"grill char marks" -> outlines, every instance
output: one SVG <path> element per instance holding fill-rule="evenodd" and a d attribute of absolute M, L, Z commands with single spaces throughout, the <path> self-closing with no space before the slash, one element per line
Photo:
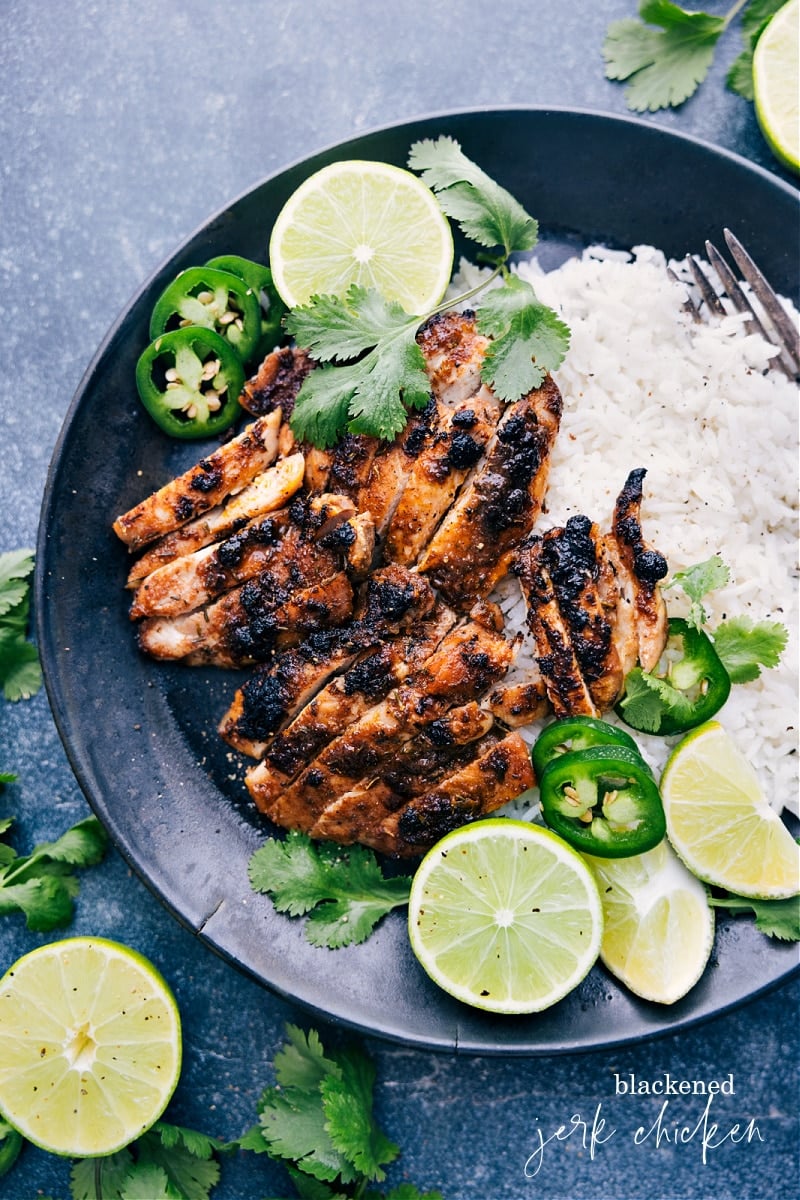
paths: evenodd
<path fill-rule="evenodd" d="M 507 669 L 511 655 L 510 647 L 502 636 L 468 621 L 450 632 L 427 661 L 381 703 L 370 710 L 329 745 L 280 796 L 269 808 L 268 815 L 277 823 L 286 827 L 310 830 L 325 808 L 365 777 L 371 775 L 423 727 L 440 718 L 451 709 L 482 695 Z"/>
<path fill-rule="evenodd" d="M 275 412 L 257 420 L 236 437 L 203 459 L 198 464 L 116 519 L 113 526 L 115 532 L 131 551 L 136 550 L 215 507 L 232 492 L 241 489 L 274 462 L 278 452 L 278 438 L 281 422 L 281 412 Z"/>
<path fill-rule="evenodd" d="M 613 533 L 603 535 L 586 516 L 574 516 L 564 526 L 530 538 L 515 555 L 514 566 L 527 606 L 526 620 L 532 636 L 537 671 L 531 685 L 538 689 L 540 677 L 556 716 L 580 714 L 594 715 L 611 709 L 623 690 L 625 677 L 639 658 L 646 670 L 657 664 L 666 640 L 666 611 L 656 582 L 667 570 L 665 559 L 643 541 L 639 519 L 644 471 L 631 472 L 615 507 Z M 508 701 L 501 691 L 493 699 L 493 709 L 502 719 L 501 704 Z M 644 578 L 634 575 L 635 563 Z"/>
<path fill-rule="evenodd" d="M 299 713 L 335 674 L 349 668 L 359 656 L 406 627 L 424 621 L 434 607 L 434 596 L 427 582 L 401 568 L 388 567 L 374 573 L 364 586 L 356 602 L 353 620 L 339 628 L 318 633 L 282 656 L 270 667 L 261 669 L 238 689 L 231 706 L 220 725 L 220 734 L 236 749 L 255 758 L 263 758 L 274 735 Z"/>
<path fill-rule="evenodd" d="M 496 582 L 506 573 L 511 556 L 521 540 L 529 534 L 542 508 L 551 450 L 559 426 L 562 407 L 560 392 L 549 377 L 541 387 L 507 409 L 484 461 L 447 514 L 419 562 L 419 570 L 428 574 L 447 602 L 460 609 L 468 608 L 477 597 L 487 596 Z"/>
<path fill-rule="evenodd" d="M 239 402 L 250 413 L 259 416 L 279 410 L 286 422 L 291 417 L 297 395 L 304 380 L 315 365 L 305 350 L 297 348 L 280 348 L 267 355 L 255 376 L 246 382 Z"/>

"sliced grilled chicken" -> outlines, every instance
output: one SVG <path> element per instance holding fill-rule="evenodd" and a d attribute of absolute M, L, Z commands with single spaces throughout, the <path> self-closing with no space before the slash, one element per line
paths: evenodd
<path fill-rule="evenodd" d="M 372 844 L 370 838 L 376 838 L 383 821 L 413 798 L 430 788 L 431 784 L 454 769 L 454 761 L 467 759 L 473 751 L 464 749 L 488 733 L 493 723 L 492 715 L 473 702 L 452 710 L 406 743 L 378 774 L 349 791 L 326 808 L 310 831 L 312 837 L 331 840 L 344 844 Z"/>
<path fill-rule="evenodd" d="M 139 558 L 128 573 L 127 586 L 135 589 L 153 571 L 185 555 L 190 554 L 237 531 L 249 520 L 266 513 L 275 511 L 285 506 L 302 486 L 304 477 L 304 459 L 302 454 L 296 453 L 280 460 L 259 475 L 226 503 L 164 536 Z"/>
<path fill-rule="evenodd" d="M 456 616 L 449 610 L 441 608 L 413 634 L 400 636 L 363 653 L 350 668 L 327 684 L 272 741 L 265 749 L 263 760 L 248 773 L 247 784 L 259 808 L 267 812 L 281 792 L 331 741 L 383 699 L 429 657 L 452 626 Z"/>
<path fill-rule="evenodd" d="M 211 665 L 232 668 L 269 660 L 274 651 L 295 645 L 314 632 L 346 621 L 352 613 L 353 595 L 351 582 L 345 572 L 339 572 L 318 582 L 299 587 L 273 588 L 271 580 L 257 577 L 224 596 L 209 607 L 175 618 L 146 618 L 138 627 L 139 647 L 151 657 L 164 660 L 181 660 L 187 665 Z"/>
<path fill-rule="evenodd" d="M 312 578 L 318 569 L 332 574 L 339 565 L 330 552 L 340 550 L 348 553 L 357 537 L 349 522 L 356 515 L 352 502 L 344 497 L 325 494 L 306 503 L 300 500 L 278 513 L 256 518 L 229 538 L 159 568 L 145 579 L 136 592 L 130 614 L 133 620 L 148 616 L 176 616 L 202 607 L 239 584 L 269 571 L 275 589 Z M 329 552 L 321 555 L 320 548 Z"/>
<path fill-rule="evenodd" d="M 477 332 L 474 313 L 449 311 L 432 317 L 420 330 L 416 338 L 424 357 L 433 392 L 436 398 L 451 407 L 460 405 L 476 393 L 481 385 L 481 370 L 490 340 Z"/>
<path fill-rule="evenodd" d="M 291 417 L 295 401 L 303 381 L 315 365 L 305 349 L 295 348 L 279 348 L 268 354 L 262 362 L 255 376 L 245 383 L 239 402 L 246 410 L 258 417 L 279 410 L 286 422 Z"/>
<path fill-rule="evenodd" d="M 367 844 L 387 854 L 400 857 L 419 856 L 448 832 L 464 824 L 490 814 L 534 785 L 529 748 L 519 734 L 511 732 L 502 739 L 492 734 L 478 744 L 476 757 L 422 794 L 409 801 L 403 808 L 384 819 L 377 837 L 372 837 Z"/>
<path fill-rule="evenodd" d="M 506 570 L 515 549 L 532 528 L 540 512 L 546 486 L 551 450 L 559 426 L 562 407 L 560 392 L 549 376 L 541 387 L 507 408 L 483 463 L 449 511 L 418 564 L 420 572 L 427 573 L 447 603 L 462 610 L 479 597 L 486 596 Z"/>
<path fill-rule="evenodd" d="M 351 666 L 358 655 L 402 630 L 424 621 L 434 608 L 435 598 L 426 580 L 401 568 L 390 566 L 373 573 L 360 594 L 354 609 L 354 620 L 341 627 L 317 633 L 294 649 L 286 652 L 272 666 L 261 668 L 239 688 L 228 712 L 221 722 L 220 731 L 225 740 L 242 752 L 256 758 L 263 758 L 273 734 L 289 722 L 336 673 Z"/>
<path fill-rule="evenodd" d="M 644 671 L 651 671 L 657 664 L 663 651 L 667 636 L 667 620 L 666 607 L 657 582 L 666 576 L 668 569 L 666 559 L 643 539 L 641 523 L 642 484 L 646 471 L 640 468 L 631 471 L 616 502 L 612 528 L 613 542 L 609 539 L 609 549 L 615 543 L 619 553 L 619 558 L 629 575 L 632 588 L 632 600 L 638 645 L 638 659 Z"/>
<path fill-rule="evenodd" d="M 511 656 L 510 647 L 503 637 L 472 622 L 467 622 L 453 629 L 423 666 L 329 745 L 280 796 L 267 813 L 277 824 L 290 828 L 311 829 L 325 807 L 386 761 L 423 726 L 441 717 L 450 709 L 483 695 L 508 667 Z"/>
<path fill-rule="evenodd" d="M 546 716 L 550 710 L 545 682 L 536 663 L 527 671 L 527 677 L 524 682 L 511 683 L 494 690 L 489 698 L 489 709 L 497 720 L 510 729 L 515 729 L 531 723 Z"/>
<path fill-rule="evenodd" d="M 416 460 L 425 445 L 438 418 L 438 407 L 432 399 L 425 409 L 412 415 L 403 431 L 394 441 L 384 443 L 374 457 L 368 479 L 359 489 L 356 499 L 360 510 L 370 512 L 375 525 L 377 538 L 382 539 L 396 509 Z"/>
<path fill-rule="evenodd" d="M 240 490 L 275 461 L 282 417 L 279 409 L 246 427 L 244 431 L 209 455 L 189 470 L 115 520 L 113 527 L 118 537 L 134 551 L 217 506 L 229 495 Z"/>
<path fill-rule="evenodd" d="M 384 552 L 389 561 L 411 564 L 417 561 L 455 497 L 460 486 L 482 457 L 499 421 L 502 409 L 494 394 L 484 385 L 477 392 L 462 403 L 445 411 L 434 434 L 416 461 L 388 529 Z"/>

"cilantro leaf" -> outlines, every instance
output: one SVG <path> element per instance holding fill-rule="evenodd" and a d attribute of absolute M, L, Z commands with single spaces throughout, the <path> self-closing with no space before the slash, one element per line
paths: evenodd
<path fill-rule="evenodd" d="M 286 319 L 287 330 L 320 361 L 339 361 L 363 355 L 358 361 L 310 372 L 303 381 L 290 422 L 296 437 L 322 447 L 330 446 L 346 431 L 392 440 L 406 426 L 409 408 L 424 407 L 430 399 L 430 385 L 423 356 L 415 337 L 421 318 L 407 315 L 399 304 L 385 301 L 377 291 L 352 285 L 343 301 L 333 297 L 314 297 L 309 304 L 292 311 Z"/>
<path fill-rule="evenodd" d="M 175 1200 L 179 1197 L 183 1198 L 183 1193 L 174 1190 L 170 1185 L 169 1177 L 164 1169 L 154 1164 L 138 1162 L 131 1170 L 126 1177 L 121 1195 L 123 1200 Z M 105 1200 L 105 1192 L 102 1199 Z"/>
<path fill-rule="evenodd" d="M 288 1165 L 287 1170 L 301 1200 L 349 1200 L 348 1196 L 336 1188 L 325 1182 L 317 1180 Z"/>
<path fill-rule="evenodd" d="M 657 733 L 660 728 L 663 713 L 669 712 L 676 717 L 686 716 L 691 717 L 693 706 L 692 701 L 682 692 L 663 679 L 648 673 L 637 666 L 625 678 L 625 693 L 620 703 L 620 707 L 627 722 L 640 731 Z"/>
<path fill-rule="evenodd" d="M 101 861 L 108 843 L 108 836 L 96 817 L 90 817 L 74 826 L 55 842 L 38 844 L 29 856 L 18 856 L 7 847 L 0 847 L 0 916 L 22 911 L 25 915 L 27 927 L 34 931 L 43 932 L 68 924 L 73 914 L 73 900 L 78 891 L 78 882 L 71 873 L 71 867 L 85 868 Z"/>
<path fill-rule="evenodd" d="M 676 586 L 680 587 L 692 603 L 687 618 L 688 623 L 699 629 L 708 619 L 708 614 L 701 601 L 707 594 L 728 583 L 730 579 L 730 570 L 719 555 L 714 555 L 708 559 L 676 573 L 664 587 L 669 588 Z"/>
<path fill-rule="evenodd" d="M 85 1159 L 77 1161 L 70 1171 L 71 1193 L 73 1200 L 123 1200 L 125 1194 L 124 1190 L 127 1178 L 134 1166 L 134 1162 L 131 1152 L 127 1148 L 113 1154 L 97 1159 Z"/>
<path fill-rule="evenodd" d="M 27 580 L 34 568 L 33 550 L 23 549 L 14 551 L 0 553 L 0 617 L 4 616 L 23 602 L 28 593 L 29 587 Z"/>
<path fill-rule="evenodd" d="M 628 106 L 636 112 L 652 111 L 681 104 L 690 97 L 706 76 L 711 65 L 717 41 L 726 28 L 729 18 L 685 10 L 668 0 L 643 0 L 639 8 L 641 20 L 627 19 L 615 22 L 609 26 L 603 48 L 607 79 L 631 81 L 625 95 Z"/>
<path fill-rule="evenodd" d="M 538 241 L 538 224 L 509 192 L 494 181 L 464 154 L 458 142 L 450 136 L 441 136 L 435 141 L 428 139 L 412 144 L 408 161 L 409 168 L 420 172 L 423 180 L 435 193 L 443 211 L 458 222 L 467 237 L 488 248 L 502 246 L 505 258 L 512 252 L 532 249 Z"/>
<path fill-rule="evenodd" d="M 409 875 L 385 878 L 373 852 L 362 846 L 342 847 L 316 843 L 303 833 L 291 831 L 284 840 L 270 839 L 251 856 L 248 871 L 252 888 L 270 895 L 277 910 L 295 916 L 313 912 L 306 931 L 313 944 L 333 949 L 366 939 L 380 919 L 394 908 L 407 902 L 411 881 Z"/>
<path fill-rule="evenodd" d="M 167 1189 L 164 1194 L 168 1197 L 180 1196 L 186 1200 L 208 1200 L 211 1189 L 219 1182 L 220 1167 L 211 1154 L 218 1144 L 212 1139 L 184 1128 L 160 1122 L 136 1141 L 138 1173 L 146 1169 L 163 1173 Z M 147 1196 L 148 1192 L 141 1192 L 136 1195 Z"/>
<path fill-rule="evenodd" d="M 348 1159 L 335 1148 L 325 1127 L 325 1117 L 320 1089 L 315 1095 L 293 1088 L 282 1090 L 275 1088 L 264 1092 L 260 1124 L 271 1155 L 291 1161 L 303 1171 L 318 1179 L 330 1182 L 339 1179 L 344 1183 L 353 1182 L 358 1176 Z"/>
<path fill-rule="evenodd" d="M 383 1197 L 377 1197 L 375 1193 L 366 1193 L 364 1200 L 444 1200 L 442 1193 L 437 1190 L 432 1191 L 420 1192 L 415 1185 L 408 1183 L 401 1183 Z"/>
<path fill-rule="evenodd" d="M 17 774 L 10 772 L 0 772 L 0 784 L 7 784 L 15 782 L 17 778 Z"/>
<path fill-rule="evenodd" d="M 307 1035 L 295 1025 L 286 1024 L 287 1041 L 276 1055 L 274 1061 L 275 1074 L 280 1085 L 286 1088 L 291 1087 L 314 1093 L 327 1076 L 338 1071 L 337 1063 L 332 1059 L 327 1058 L 316 1030 L 311 1029 Z"/>
<path fill-rule="evenodd" d="M 758 39 L 773 15 L 783 6 L 786 0 L 750 0 L 742 15 L 741 29 L 744 49 L 733 63 L 726 78 L 727 87 L 750 101 L 754 100 L 753 67 L 753 55 Z"/>
<path fill-rule="evenodd" d="M 754 913 L 756 928 L 768 936 L 787 941 L 800 941 L 800 895 L 780 900 L 760 900 L 741 897 L 733 894 L 722 897 L 709 895 L 709 902 L 713 907 L 729 909 L 734 915 Z"/>
<path fill-rule="evenodd" d="M 326 1119 L 325 1127 L 333 1144 L 355 1167 L 362 1177 L 372 1180 L 383 1180 L 385 1176 L 382 1166 L 395 1158 L 400 1150 L 381 1131 L 373 1117 L 372 1100 L 375 1072 L 372 1062 L 357 1049 L 339 1056 L 340 1074 L 328 1074 L 321 1084 L 322 1103 Z"/>
<path fill-rule="evenodd" d="M 487 352 L 482 370 L 482 377 L 504 401 L 513 401 L 540 386 L 547 372 L 554 370 L 561 364 L 569 345 L 570 331 L 553 310 L 539 302 L 531 285 L 515 276 L 510 276 L 502 287 L 487 292 L 478 311 L 477 322 L 479 331 L 493 339 Z"/>
<path fill-rule="evenodd" d="M 743 683 L 759 678 L 761 666 L 772 668 L 777 666 L 788 639 L 788 630 L 779 622 L 766 621 L 756 622 L 745 616 L 730 618 L 720 623 L 713 632 L 714 647 L 733 683 Z"/>

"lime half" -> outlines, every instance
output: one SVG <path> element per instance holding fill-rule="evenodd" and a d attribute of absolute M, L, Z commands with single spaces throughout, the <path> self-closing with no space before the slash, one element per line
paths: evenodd
<path fill-rule="evenodd" d="M 753 769 L 718 722 L 711 721 L 699 727 L 680 742 L 669 757 L 661 782 L 668 836 L 681 859 L 698 878 L 744 897 L 775 899 L 792 897 L 800 888 L 800 848 L 766 799 Z"/>
<path fill-rule="evenodd" d="M 144 957 L 124 946 L 101 938 L 79 937 L 45 945 L 20 958 L 0 981 L 0 1112 L 26 1139 L 55 1154 L 89 1158 L 115 1152 L 145 1132 L 162 1114 L 177 1084 L 181 1063 L 180 1019 L 175 1001 L 164 979 Z"/>
<path fill-rule="evenodd" d="M 270 238 L 269 255 L 274 285 L 289 308 L 305 304 L 315 293 L 343 296 L 352 284 L 377 289 L 387 300 L 399 302 L 409 314 L 425 314 L 441 300 L 452 273 L 453 243 L 450 226 L 429 187 L 408 171 L 380 162 L 349 160 L 331 164 L 312 175 L 293 193 L 278 216 Z"/>
<path fill-rule="evenodd" d="M 557 1002 L 582 981 L 598 956 L 602 931 L 602 911 L 596 883 L 583 860 L 555 834 L 529 823 L 505 819 L 482 820 L 445 836 L 424 858 L 412 882 L 409 909 L 409 931 L 412 948 L 423 968 L 440 987 L 463 1002 L 492 1012 L 508 1014 L 539 1011 Z"/>
<path fill-rule="evenodd" d="M 800 0 L 791 0 L 776 13 L 758 40 L 753 59 L 753 80 L 756 116 L 763 134 L 773 153 L 786 166 L 796 172 L 800 172 Z"/>
<path fill-rule="evenodd" d="M 648 1000 L 670 1005 L 685 995 L 701 977 L 711 952 L 714 934 L 714 917 L 707 901 L 705 888 L 681 863 L 665 840 L 658 845 L 644 854 L 624 859 L 586 857 L 596 876 L 602 900 L 605 925 L 600 954 L 601 959 L 610 972 L 636 994 Z"/>

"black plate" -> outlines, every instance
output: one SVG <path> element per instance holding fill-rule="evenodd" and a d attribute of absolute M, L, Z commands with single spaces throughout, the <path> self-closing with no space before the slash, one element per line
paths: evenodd
<path fill-rule="evenodd" d="M 798 273 L 790 230 L 796 228 L 797 194 L 776 178 L 730 154 L 634 120 L 556 109 L 461 112 L 395 126 L 346 142 L 273 176 L 218 213 L 152 277 L 112 329 L 74 398 L 56 448 L 43 503 L 37 558 L 38 637 L 52 709 L 72 765 L 90 803 L 129 862 L 170 909 L 213 948 L 283 996 L 355 1028 L 426 1047 L 502 1053 L 548 1053 L 589 1049 L 664 1033 L 715 1014 L 786 979 L 795 967 L 796 951 L 757 934 L 749 921 L 721 921 L 711 967 L 687 998 L 668 1009 L 636 1000 L 597 966 L 579 989 L 543 1015 L 500 1019 L 460 1005 L 429 983 L 410 952 L 403 917 L 396 913 L 363 945 L 332 952 L 314 948 L 305 940 L 302 923 L 276 914 L 269 900 L 250 891 L 245 869 L 263 834 L 241 781 L 242 768 L 214 732 L 238 679 L 233 673 L 159 666 L 138 656 L 127 615 L 126 552 L 111 531 L 112 520 L 202 455 L 201 447 L 172 442 L 157 431 L 135 398 L 134 370 L 156 294 L 178 270 L 225 252 L 263 259 L 270 228 L 286 198 L 308 174 L 334 159 L 360 157 L 404 164 L 412 141 L 446 132 L 459 139 L 466 153 L 513 192 L 541 222 L 543 264 L 551 266 L 595 239 L 622 246 L 648 242 L 677 257 L 720 238 L 723 224 L 735 231 L 778 288 L 797 297 Z"/>

